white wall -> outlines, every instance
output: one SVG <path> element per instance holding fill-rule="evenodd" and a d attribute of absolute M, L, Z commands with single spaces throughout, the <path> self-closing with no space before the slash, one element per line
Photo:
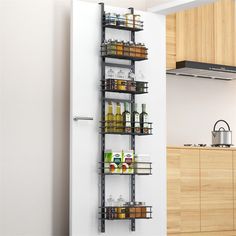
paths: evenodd
<path fill-rule="evenodd" d="M 84 3 L 74 0 L 73 17 L 72 48 L 71 107 L 72 117 L 77 116 L 90 116 L 95 119 L 92 121 L 85 121 L 71 122 L 71 135 L 72 139 L 71 156 L 71 236 L 95 236 L 99 235 L 98 208 L 100 206 L 99 195 L 99 174 L 98 163 L 101 159 L 100 150 L 100 137 L 99 133 L 100 115 L 100 69 L 101 71 L 99 47 L 101 43 L 100 34 L 100 9 L 99 5 L 90 3 Z M 149 94 L 136 96 L 140 111 L 141 107 L 140 103 L 146 103 L 148 112 L 150 116 L 150 121 L 154 122 L 153 136 L 141 137 L 136 137 L 136 153 L 146 153 L 151 155 L 153 164 L 153 176 L 136 176 L 136 201 L 144 201 L 149 205 L 153 206 L 153 220 L 136 220 L 136 232 L 130 232 L 129 227 L 129 221 L 123 221 L 106 222 L 106 235 L 111 236 L 127 235 L 140 236 L 146 235 L 151 236 L 166 236 L 166 162 L 165 153 L 166 145 L 165 90 L 165 16 L 139 11 L 135 11 L 140 14 L 145 23 L 144 31 L 136 33 L 136 41 L 145 43 L 149 49 L 149 60 L 135 63 L 137 71 L 142 70 L 149 82 Z M 130 200 L 129 181 L 129 176 L 106 176 L 106 199 L 111 193 L 116 200 L 121 193 L 128 202 Z M 106 148 L 116 150 L 129 149 L 129 136 L 106 135 Z M 115 38 L 129 40 L 130 36 L 129 32 L 119 31 L 111 29 L 107 30 L 106 39 Z M 105 7 L 107 11 L 123 13 L 128 11 L 125 9 L 119 9 L 112 7 Z M 121 94 L 117 94 L 118 97 L 124 99 L 128 95 Z M 86 17 L 91 20 L 84 26 L 84 20 Z M 109 94 L 114 98 L 115 94 Z M 155 31 L 153 25 L 157 26 Z"/>
<path fill-rule="evenodd" d="M 1 168 L 0 173 L 0 236 L 54 236 L 68 235 L 68 211 L 69 205 L 68 201 L 69 183 L 69 32 L 70 17 L 69 6 L 69 1 L 63 1 L 1 0 L 0 7 L 0 85 L 1 90 L 0 99 L 1 114 L 0 133 L 1 149 L 0 164 Z"/>
<path fill-rule="evenodd" d="M 233 144 L 236 144 L 236 81 L 226 82 L 218 80 L 214 80 L 193 78 L 180 77 L 169 75 L 167 77 L 167 144 L 172 145 L 182 145 L 185 143 L 205 143 L 209 145 L 211 144 L 211 133 L 214 123 L 219 119 L 225 119 L 230 125 L 233 132 Z"/>
<path fill-rule="evenodd" d="M 0 0 L 0 7 L 0 210 L 0 236 L 68 236 L 69 224 L 68 214 L 69 208 L 69 75 L 69 68 L 70 0 Z M 140 8 L 144 6 L 142 2 L 131 1 L 123 1 L 124 6 L 132 6 Z M 120 1 L 111 0 L 110 4 L 118 5 Z"/>

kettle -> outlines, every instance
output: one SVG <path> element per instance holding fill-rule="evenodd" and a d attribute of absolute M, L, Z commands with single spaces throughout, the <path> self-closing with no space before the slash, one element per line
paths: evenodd
<path fill-rule="evenodd" d="M 218 120 L 215 124 L 212 133 L 212 146 L 225 146 L 229 147 L 232 146 L 232 132 L 228 123 L 224 120 Z M 227 125 L 228 129 L 229 130 L 225 130 L 225 128 L 221 127 L 217 130 L 216 129 L 216 125 L 221 122 L 223 122 Z"/>

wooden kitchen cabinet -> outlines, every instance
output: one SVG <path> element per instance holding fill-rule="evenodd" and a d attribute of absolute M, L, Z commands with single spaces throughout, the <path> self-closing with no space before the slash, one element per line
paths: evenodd
<path fill-rule="evenodd" d="M 236 1 L 232 0 L 218 0 L 216 2 L 187 10 L 179 12 L 174 15 L 167 16 L 166 23 L 166 31 L 167 33 L 166 37 L 167 57 L 167 69 L 175 68 L 176 61 L 189 60 L 202 62 L 219 64 L 236 66 Z M 173 42 L 174 38 L 176 42 Z"/>
<path fill-rule="evenodd" d="M 167 206 L 168 214 L 167 229 L 168 233 L 193 232 L 200 232 L 200 187 L 199 164 L 199 150 L 175 149 L 169 149 L 168 147 L 167 152 Z"/>
<path fill-rule="evenodd" d="M 200 150 L 200 178 L 201 186 L 200 184 L 201 194 L 201 231 L 214 231 L 233 230 L 234 226 L 234 215 L 233 211 L 234 207 L 233 196 L 234 198 L 233 189 L 233 151 L 217 150 Z"/>
<path fill-rule="evenodd" d="M 236 151 L 233 151 L 233 182 L 234 186 L 233 184 L 234 194 L 234 230 L 236 230 Z"/>

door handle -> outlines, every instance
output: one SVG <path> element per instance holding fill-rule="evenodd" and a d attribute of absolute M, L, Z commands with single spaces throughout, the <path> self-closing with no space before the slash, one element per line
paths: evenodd
<path fill-rule="evenodd" d="M 76 116 L 72 119 L 75 121 L 79 121 L 79 120 L 83 121 L 84 119 L 84 121 L 89 120 L 93 120 L 93 117 L 86 117 L 80 116 Z"/>

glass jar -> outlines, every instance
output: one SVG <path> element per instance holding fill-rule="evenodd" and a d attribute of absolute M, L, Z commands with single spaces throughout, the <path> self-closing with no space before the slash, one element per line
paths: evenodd
<path fill-rule="evenodd" d="M 127 90 L 130 91 L 136 91 L 136 82 L 134 81 L 127 81 Z"/>
<path fill-rule="evenodd" d="M 135 218 L 141 218 L 142 216 L 142 207 L 140 202 L 135 202 Z"/>
<path fill-rule="evenodd" d="M 145 206 L 145 202 L 141 202 L 141 206 L 142 206 L 141 210 L 141 214 L 142 216 L 140 217 L 145 218 L 147 217 L 147 207 Z"/>
<path fill-rule="evenodd" d="M 117 25 L 120 26 L 124 27 L 126 24 L 126 20 L 124 15 L 119 15 L 118 13 L 117 18 Z"/>
<path fill-rule="evenodd" d="M 135 218 L 135 211 L 134 202 L 127 202 L 125 203 L 126 211 L 126 218 Z"/>
<path fill-rule="evenodd" d="M 123 42 L 121 41 L 117 41 L 116 47 L 116 51 L 117 53 L 115 54 L 119 55 L 123 55 Z"/>
<path fill-rule="evenodd" d="M 124 41 L 124 49 L 123 47 L 124 56 L 129 56 L 130 54 L 130 46 L 128 41 Z"/>
<path fill-rule="evenodd" d="M 142 29 L 141 20 L 141 16 L 139 15 L 134 15 L 134 27 L 137 29 Z"/>
<path fill-rule="evenodd" d="M 136 57 L 141 58 L 142 56 L 142 48 L 140 47 L 142 47 L 141 43 L 136 44 L 136 48 L 135 46 L 136 52 L 135 50 L 136 54 Z"/>
<path fill-rule="evenodd" d="M 126 27 L 133 28 L 134 26 L 134 15 L 130 13 L 126 13 L 128 14 L 125 14 L 125 20 L 126 24 L 125 22 L 126 26 Z"/>
<path fill-rule="evenodd" d="M 117 201 L 117 206 L 118 204 L 117 211 L 117 215 L 119 219 L 125 219 L 126 217 L 126 209 L 124 205 L 125 205 L 125 202 L 121 194 Z"/>
<path fill-rule="evenodd" d="M 147 58 L 147 49 L 144 44 L 141 44 L 141 57 L 143 58 Z"/>
<path fill-rule="evenodd" d="M 117 18 L 115 13 L 110 13 L 109 20 L 109 25 L 116 25 Z"/>
<path fill-rule="evenodd" d="M 135 50 L 136 52 L 135 45 L 131 40 L 129 49 L 130 51 L 130 57 L 135 57 L 136 55 L 136 54 Z"/>
<path fill-rule="evenodd" d="M 112 219 L 116 218 L 115 210 L 114 205 L 115 202 L 112 196 L 111 194 L 107 200 L 107 202 L 106 206 L 107 204 L 106 211 L 106 219 Z"/>

